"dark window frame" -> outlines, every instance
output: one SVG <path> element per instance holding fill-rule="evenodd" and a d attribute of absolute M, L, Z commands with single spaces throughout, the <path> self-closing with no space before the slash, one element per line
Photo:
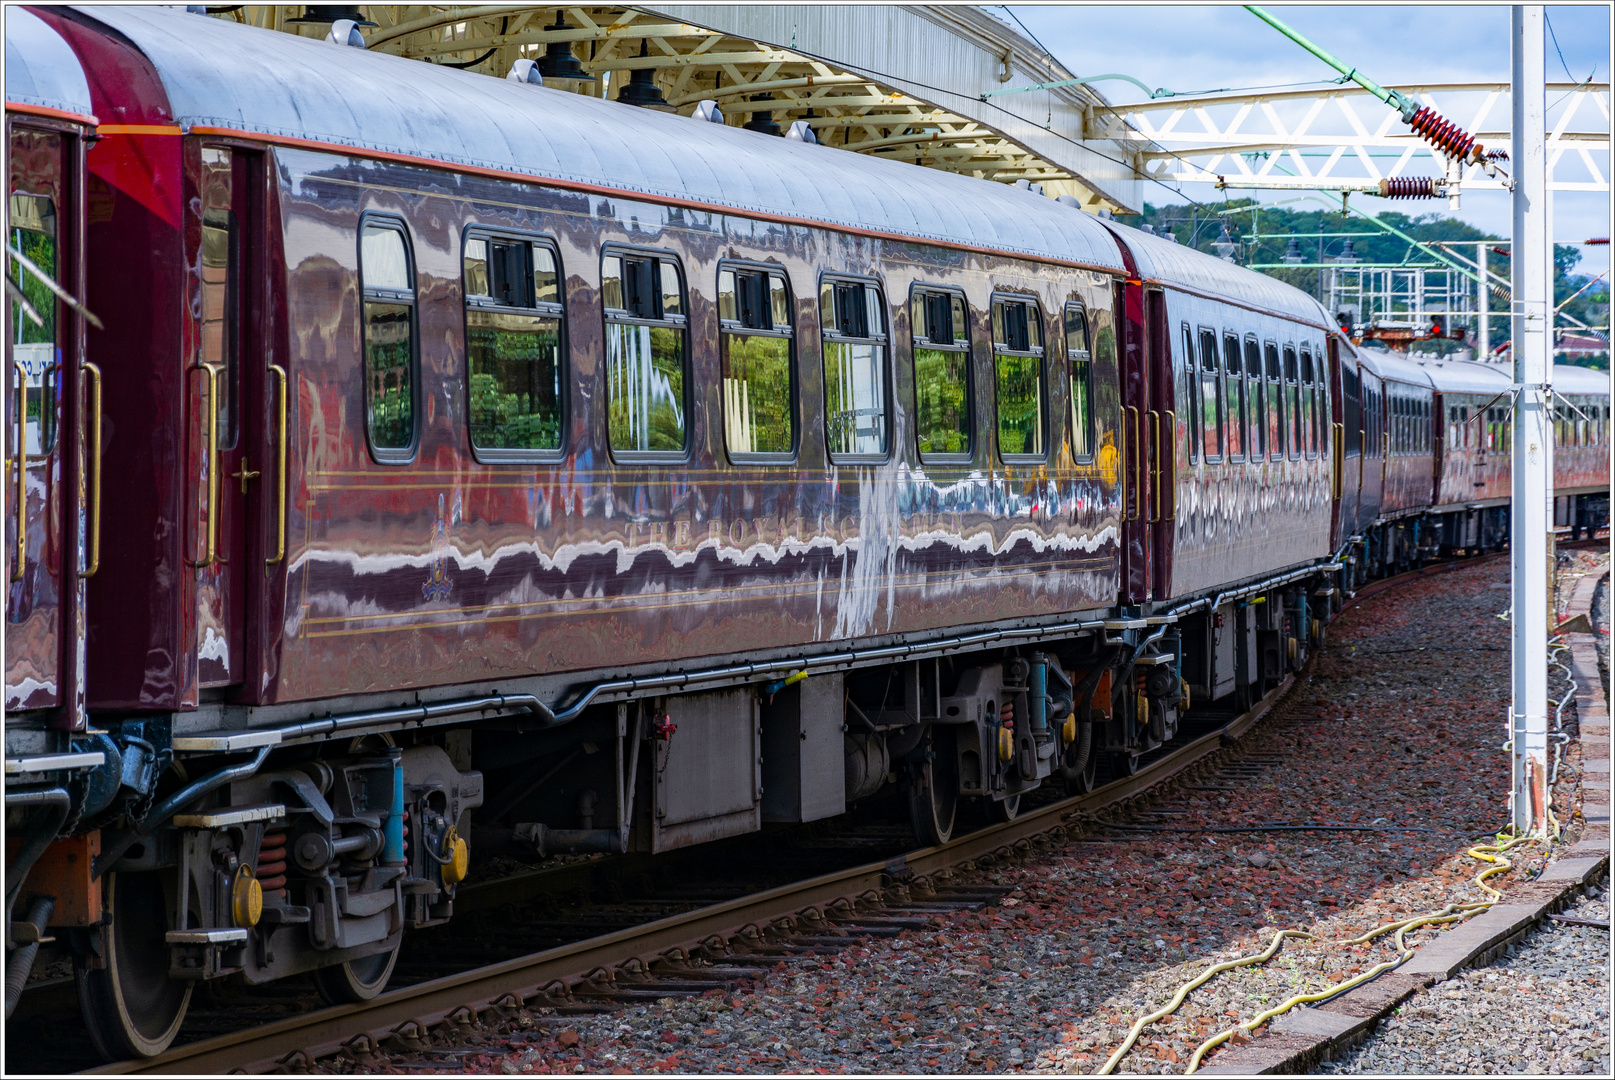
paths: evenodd
<path fill-rule="evenodd" d="M 462 325 L 466 387 L 466 439 L 475 461 L 487 464 L 555 463 L 563 461 L 569 452 L 570 438 L 572 371 L 565 271 L 557 240 L 543 233 L 489 226 L 473 222 L 462 230 L 460 255 L 462 300 Z M 556 317 L 560 325 L 558 351 L 559 367 L 558 420 L 560 437 L 558 449 L 538 449 L 482 448 L 477 445 L 471 431 L 470 358 L 468 312 L 472 307 L 485 310 L 539 314 Z M 532 307 L 507 306 L 495 298 L 469 292 L 465 276 L 465 262 L 468 243 L 474 239 L 520 241 L 547 247 L 555 264 L 559 301 L 554 303 L 535 300 Z"/>
<path fill-rule="evenodd" d="M 720 259 L 714 273 L 714 307 L 719 310 L 718 327 L 719 370 L 721 381 L 726 357 L 726 334 L 783 338 L 789 341 L 788 354 L 791 430 L 791 446 L 789 452 L 736 452 L 729 447 L 725 403 L 720 399 L 719 407 L 724 426 L 722 441 L 725 455 L 732 464 L 795 464 L 799 458 L 802 441 L 801 377 L 797 327 L 798 319 L 798 302 L 788 270 L 779 263 L 737 259 Z M 766 280 L 777 276 L 784 283 L 789 328 L 783 331 L 771 322 L 767 328 L 745 326 L 741 320 L 724 320 L 721 316 L 721 282 L 724 271 L 764 274 Z M 771 289 L 766 302 L 771 311 Z M 739 301 L 737 280 L 737 306 Z"/>
<path fill-rule="evenodd" d="M 1295 342 L 1284 342 L 1280 345 L 1282 381 L 1284 391 L 1285 457 L 1292 461 L 1301 459 L 1305 441 L 1303 432 L 1301 438 L 1297 438 L 1305 412 L 1302 402 L 1300 375 L 1299 349 Z M 1289 393 L 1290 386 L 1297 388 L 1293 408 Z M 1291 357 L 1295 363 L 1295 374 L 1293 379 L 1290 372 Z"/>
<path fill-rule="evenodd" d="M 1220 340 L 1221 332 L 1218 328 L 1196 324 L 1197 348 L 1196 378 L 1198 387 L 1196 431 L 1200 436 L 1202 452 L 1204 449 L 1204 377 L 1209 371 L 1218 383 L 1213 401 L 1217 420 L 1216 440 L 1217 454 L 1202 453 L 1205 464 L 1221 464 L 1228 460 L 1225 432 L 1226 418 L 1225 412 L 1224 365 Z M 1206 366 L 1206 343 L 1209 336 L 1212 365 Z"/>
<path fill-rule="evenodd" d="M 601 248 L 597 265 L 600 277 L 599 299 L 603 333 L 612 324 L 665 328 L 678 327 L 682 336 L 684 432 L 684 442 L 681 450 L 620 450 L 612 445 L 610 434 L 610 374 L 606 367 L 606 350 L 602 340 L 601 362 L 605 396 L 603 443 L 612 461 L 621 463 L 684 464 L 691 460 L 697 443 L 693 402 L 693 366 L 689 279 L 680 257 L 671 250 L 607 242 Z M 664 312 L 661 318 L 646 318 L 633 314 L 625 308 L 606 308 L 604 302 L 604 262 L 612 257 L 648 259 L 673 265 L 679 284 L 682 313 L 670 317 Z M 656 305 L 661 308 L 660 293 Z"/>
<path fill-rule="evenodd" d="M 1223 329 L 1221 336 L 1224 423 L 1225 427 L 1224 448 L 1226 459 L 1229 463 L 1244 463 L 1249 459 L 1247 407 L 1248 388 L 1245 383 L 1243 351 L 1239 332 Z M 1233 440 L 1226 436 L 1235 432 L 1239 435 L 1239 448 L 1236 453 L 1232 447 Z M 1227 370 L 1231 361 L 1234 371 Z M 1230 359 L 1230 344 L 1233 348 Z"/>
<path fill-rule="evenodd" d="M 412 237 L 407 221 L 401 215 L 375 211 L 366 211 L 360 214 L 357 233 L 358 247 L 357 265 L 360 288 L 360 330 L 361 396 L 366 444 L 372 459 L 381 465 L 408 465 L 415 461 L 422 443 L 422 413 L 419 271 L 414 255 Z M 384 303 L 407 304 L 410 310 L 411 439 L 406 447 L 376 447 L 369 418 L 368 386 L 369 380 L 364 304 L 371 301 Z M 397 232 L 402 237 L 407 273 L 413 287 L 405 294 L 399 290 L 365 286 L 363 259 L 364 235 L 372 226 Z"/>
<path fill-rule="evenodd" d="M 972 327 L 974 314 L 967 294 L 961 288 L 917 282 L 911 283 L 908 302 L 911 380 L 914 397 L 914 449 L 919 460 L 926 463 L 957 464 L 973 462 L 978 443 L 976 438 L 975 409 L 977 398 Z M 963 452 L 934 451 L 925 453 L 919 449 L 919 382 L 915 351 L 923 347 L 930 350 L 961 352 L 965 358 L 965 413 L 967 424 L 967 446 Z M 945 345 L 934 343 L 927 334 L 922 338 L 913 325 L 914 302 L 917 298 L 940 296 L 960 300 L 964 311 L 964 339 Z"/>
<path fill-rule="evenodd" d="M 882 464 L 892 460 L 895 426 L 895 362 L 891 326 L 892 320 L 889 295 L 882 279 L 876 276 L 824 271 L 819 274 L 814 294 L 814 309 L 818 320 L 820 365 L 826 458 L 834 464 Z M 842 453 L 831 450 L 829 403 L 829 386 L 823 378 L 825 367 L 825 346 L 836 342 L 878 344 L 885 352 L 881 375 L 885 407 L 883 417 L 884 451 L 880 453 Z M 824 324 L 822 297 L 825 286 L 832 286 L 832 317 L 834 313 L 833 287 L 838 284 L 857 284 L 876 291 L 882 324 L 878 331 L 867 336 L 842 336 L 838 328 Z"/>
<path fill-rule="evenodd" d="M 1179 322 L 1184 345 L 1184 371 L 1186 386 L 1185 398 L 1188 404 L 1185 428 L 1189 465 L 1199 464 L 1202 441 L 1200 431 L 1201 415 L 1199 397 L 1199 364 L 1195 330 L 1187 320 Z"/>
<path fill-rule="evenodd" d="M 1029 340 L 1031 326 L 1036 325 L 1039 330 L 1040 345 L 1021 350 L 1011 349 L 1006 345 L 1002 350 L 997 340 L 989 340 L 989 352 L 992 362 L 993 386 L 993 440 L 1000 461 L 1005 464 L 1039 464 L 1049 462 L 1054 425 L 1051 415 L 1051 394 L 1048 325 L 1041 301 L 1031 294 L 994 290 L 989 297 L 988 318 L 988 337 L 992 339 L 992 312 L 1001 303 L 1025 304 L 1031 307 L 1026 320 Z M 999 438 L 1001 405 L 998 392 L 998 355 L 1022 358 L 1036 357 L 1039 362 L 1041 452 L 1005 454 Z M 1064 332 L 1062 325 L 1059 337 L 1063 348 Z"/>
<path fill-rule="evenodd" d="M 1093 322 L 1086 304 L 1081 301 L 1069 300 L 1063 305 L 1059 336 L 1065 353 L 1068 378 L 1074 387 L 1068 391 L 1072 405 L 1075 401 L 1074 385 L 1075 381 L 1073 351 L 1066 344 L 1066 322 L 1074 311 L 1080 313 L 1083 319 L 1088 345 L 1085 367 L 1086 380 L 1085 399 L 1087 403 L 1086 430 L 1087 441 L 1090 449 L 1086 454 L 1078 454 L 1075 449 L 1074 438 L 1076 433 L 1074 420 L 1067 434 L 1067 443 L 1074 461 L 1088 465 L 1098 459 L 1098 437 L 1094 390 L 1094 337 Z"/>

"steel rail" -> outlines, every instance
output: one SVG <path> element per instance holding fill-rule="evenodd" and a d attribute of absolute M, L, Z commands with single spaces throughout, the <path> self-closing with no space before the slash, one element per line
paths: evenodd
<path fill-rule="evenodd" d="M 766 927 L 781 918 L 843 898 L 864 896 L 912 876 L 923 877 L 1017 844 L 1126 801 L 1174 777 L 1244 734 L 1270 711 L 1297 682 L 1291 674 L 1247 713 L 1140 768 L 1138 772 L 1090 793 L 1063 799 L 941 845 L 756 893 L 598 937 L 385 993 L 371 1002 L 334 1007 L 177 1047 L 150 1059 L 112 1063 L 87 1072 L 119 1074 L 215 1074 L 234 1070 L 265 1071 L 299 1051 L 311 1059 L 330 1055 L 364 1034 L 379 1042 L 407 1022 L 429 1027 L 463 1011 L 479 1012 L 512 999 L 525 999 L 557 985 L 634 961 L 648 963 L 673 948 L 693 949 L 716 935 L 733 934 L 749 926 Z"/>

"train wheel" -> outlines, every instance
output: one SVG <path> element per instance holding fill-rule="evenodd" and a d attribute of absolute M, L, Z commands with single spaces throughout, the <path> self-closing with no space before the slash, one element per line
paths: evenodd
<path fill-rule="evenodd" d="M 1015 820 L 1019 814 L 1021 799 L 1021 795 L 1017 793 L 1000 800 L 990 800 L 989 812 L 993 820 L 1001 823 Z"/>
<path fill-rule="evenodd" d="M 391 950 L 355 960 L 346 961 L 315 970 L 311 975 L 321 998 L 333 1005 L 360 1003 L 373 999 L 383 991 L 393 972 L 401 946 L 401 939 Z"/>
<path fill-rule="evenodd" d="M 951 732 L 933 730 L 926 748 L 931 751 L 929 759 L 913 772 L 908 789 L 910 813 L 916 837 L 922 845 L 940 845 L 948 842 L 954 830 L 958 807 L 957 758 Z"/>
<path fill-rule="evenodd" d="M 1136 773 L 1140 759 L 1140 754 L 1124 751 L 1111 753 L 1108 763 L 1112 776 L 1118 779 L 1132 776 Z"/>
<path fill-rule="evenodd" d="M 110 874 L 106 889 L 109 926 L 106 936 L 106 967 L 97 971 L 81 964 L 77 981 L 82 1011 L 95 1049 L 111 1060 L 156 1056 L 169 1047 L 185 1018 L 194 983 L 169 978 L 170 957 L 165 935 L 172 925 L 169 901 L 159 872 Z"/>

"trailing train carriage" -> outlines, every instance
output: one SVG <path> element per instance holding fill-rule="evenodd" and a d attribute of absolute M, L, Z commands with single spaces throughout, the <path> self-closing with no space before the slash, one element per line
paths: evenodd
<path fill-rule="evenodd" d="M 308 970 L 331 1001 L 362 999 L 385 987 L 403 931 L 448 919 L 472 853 L 662 850 L 838 813 L 897 782 L 922 840 L 945 840 L 964 800 L 1003 819 L 1042 784 L 1081 790 L 1170 739 L 1188 701 L 1253 699 L 1303 662 L 1339 597 L 1337 556 L 1417 492 L 1368 446 L 1394 379 L 1357 355 L 1312 299 L 1274 281 L 1019 190 L 722 126 L 443 69 L 161 9 L 46 9 L 38 14 L 82 64 L 102 138 L 88 157 L 88 301 L 108 327 L 87 342 L 106 379 L 106 557 L 83 607 L 89 733 L 59 709 L 7 717 L 8 778 L 24 752 L 79 753 L 87 771 L 58 786 L 72 819 L 17 895 L 58 897 L 60 935 L 75 951 L 90 1030 L 108 1056 L 154 1054 L 174 1038 L 196 981 L 236 974 L 254 983 Z"/>

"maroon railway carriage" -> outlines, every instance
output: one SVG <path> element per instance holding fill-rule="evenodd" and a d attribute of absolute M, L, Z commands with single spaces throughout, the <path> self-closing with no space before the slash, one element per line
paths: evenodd
<path fill-rule="evenodd" d="M 379 993 L 405 930 L 449 919 L 470 852 L 656 851 L 838 813 L 896 781 L 923 840 L 949 837 L 961 799 L 1003 818 L 1049 779 L 1079 791 L 1170 738 L 1187 700 L 1250 699 L 1301 663 L 1338 595 L 1331 583 L 1344 540 L 1339 339 L 1314 301 L 1278 283 L 1015 189 L 159 8 L 38 9 L 82 65 L 101 138 L 87 157 L 87 302 L 105 324 L 87 343 L 106 380 L 102 560 L 84 599 L 87 733 L 58 708 L 7 726 L 7 767 L 23 746 L 95 759 L 66 791 L 73 820 L 22 891 L 63 897 L 92 1035 L 110 1057 L 158 1053 L 177 1033 L 195 982 L 235 974 L 255 983 L 307 970 L 333 1002 Z"/>

